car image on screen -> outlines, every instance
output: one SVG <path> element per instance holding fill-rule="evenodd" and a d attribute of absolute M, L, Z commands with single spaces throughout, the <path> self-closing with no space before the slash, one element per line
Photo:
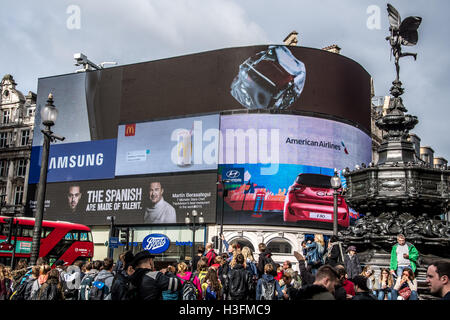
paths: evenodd
<path fill-rule="evenodd" d="M 303 173 L 298 175 L 294 183 L 289 187 L 287 195 L 285 199 L 283 216 L 285 222 L 312 221 L 317 221 L 333 223 L 333 191 L 330 180 L 330 176 L 319 174 Z M 338 195 L 338 224 L 344 227 L 349 227 L 349 209 L 343 196 Z"/>

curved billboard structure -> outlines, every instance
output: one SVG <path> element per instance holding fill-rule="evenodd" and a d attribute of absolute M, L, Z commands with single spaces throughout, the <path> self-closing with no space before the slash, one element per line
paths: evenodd
<path fill-rule="evenodd" d="M 42 78 L 38 81 L 38 109 L 44 106 L 49 92 L 53 93 L 59 113 L 58 121 L 52 129 L 67 140 L 51 146 L 46 212 L 53 218 L 65 218 L 91 225 L 103 224 L 108 214 L 115 214 L 122 224 L 182 223 L 187 210 L 195 208 L 203 211 L 207 223 L 214 223 L 224 207 L 226 223 L 295 225 L 304 220 L 329 224 L 328 185 L 324 182 L 333 171 L 371 160 L 370 121 L 370 75 L 356 62 L 343 56 L 318 49 L 278 45 L 262 45 L 217 50 L 93 71 Z M 42 138 L 39 113 L 37 109 L 30 173 L 32 183 L 36 183 L 39 175 Z M 154 206 L 163 197 L 171 219 L 156 218 Z M 234 182 L 228 185 L 228 194 L 222 204 L 223 195 L 216 183 L 224 177 Z M 79 194 L 81 211 L 75 213 L 70 210 L 72 194 Z M 346 226 L 350 212 L 342 200 L 340 224 Z M 31 215 L 35 203 L 31 191 L 27 197 Z M 108 191 L 125 196 L 106 198 Z M 310 205 L 299 204 L 302 197 L 309 198 Z"/>

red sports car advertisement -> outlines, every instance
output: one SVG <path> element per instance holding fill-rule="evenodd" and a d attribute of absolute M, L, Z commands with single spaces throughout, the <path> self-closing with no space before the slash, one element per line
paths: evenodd
<path fill-rule="evenodd" d="M 225 224 L 293 225 L 318 228 L 332 228 L 333 216 L 333 191 L 330 180 L 335 168 L 340 171 L 346 167 L 353 167 L 357 164 L 368 163 L 371 158 L 371 141 L 368 135 L 356 127 L 337 121 L 312 117 L 291 115 L 251 114 L 225 116 L 221 117 L 221 144 L 219 157 L 221 180 L 225 181 L 219 190 L 218 198 L 218 218 L 223 211 Z M 348 226 L 351 218 L 356 218 L 355 213 L 347 205 L 343 196 L 338 195 L 338 224 L 343 227 Z M 341 177 L 342 184 L 345 188 L 345 179 Z"/>

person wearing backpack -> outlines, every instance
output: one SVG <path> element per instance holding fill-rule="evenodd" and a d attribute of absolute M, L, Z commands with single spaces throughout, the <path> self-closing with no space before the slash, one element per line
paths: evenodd
<path fill-rule="evenodd" d="M 283 297 L 283 293 L 280 286 L 278 281 L 274 278 L 273 273 L 273 268 L 272 264 L 266 264 L 264 268 L 264 273 L 258 281 L 256 289 L 256 300 L 281 300 Z"/>
<path fill-rule="evenodd" d="M 63 289 L 61 284 L 59 271 L 56 269 L 52 269 L 48 272 L 46 280 L 41 286 L 37 292 L 34 300 L 40 300 L 59 301 L 64 300 Z"/>
<path fill-rule="evenodd" d="M 40 266 L 33 266 L 32 269 L 30 277 L 25 280 L 21 285 L 23 285 L 24 286 L 23 299 L 18 299 L 17 296 L 15 300 L 31 300 L 36 294 L 37 290 L 39 290 L 38 282 L 38 278 L 40 274 Z M 21 294 L 18 290 L 17 295 Z"/>
<path fill-rule="evenodd" d="M 272 264 L 273 268 L 272 275 L 275 276 L 277 275 L 276 271 L 277 267 L 275 263 L 271 257 L 272 255 L 271 251 L 267 248 L 266 244 L 262 243 L 261 242 L 258 246 L 259 251 L 258 264 L 257 262 L 258 278 L 260 278 L 264 273 L 264 268 L 266 264 Z"/>
<path fill-rule="evenodd" d="M 331 266 L 335 267 L 339 264 L 343 264 L 344 262 L 344 253 L 342 245 L 342 244 L 341 240 L 340 242 L 337 236 L 334 235 L 329 238 L 328 248 L 327 252 L 325 256 L 325 264 L 331 265 Z"/>
<path fill-rule="evenodd" d="M 180 280 L 182 284 L 181 291 L 181 300 L 203 300 L 202 290 L 199 278 L 192 272 L 187 271 L 187 266 L 185 262 L 180 262 L 177 267 L 178 268 L 178 272 L 177 276 Z"/>
<path fill-rule="evenodd" d="M 198 262 L 197 266 L 197 270 L 196 275 L 201 283 L 203 283 L 203 279 L 204 279 L 208 271 L 208 267 L 206 261 L 202 259 Z M 216 257 L 215 262 L 217 258 L 218 257 Z M 210 266 L 213 267 L 213 266 L 214 265 Z"/>
<path fill-rule="evenodd" d="M 181 289 L 176 291 L 175 291 L 169 289 L 162 291 L 162 299 L 165 300 L 180 300 L 181 293 Z M 165 275 L 170 278 L 174 278 L 178 280 L 176 273 L 177 267 L 176 269 L 176 264 L 174 265 L 168 265 L 166 274 Z M 181 279 L 180 282 L 181 284 Z"/>
<path fill-rule="evenodd" d="M 202 282 L 202 289 L 203 295 L 205 298 L 205 300 L 222 300 L 223 292 L 223 288 L 218 276 L 217 272 L 215 268 L 210 267 L 208 270 L 206 275 Z"/>
<path fill-rule="evenodd" d="M 89 295 L 89 300 L 111 300 L 111 289 L 114 276 L 112 272 L 114 261 L 108 257 L 103 260 L 103 268 L 97 275 L 94 279 Z"/>
<path fill-rule="evenodd" d="M 62 283 L 64 294 L 65 300 L 78 300 L 79 296 L 79 292 L 81 284 L 81 270 L 78 265 L 74 265 L 68 266 L 66 270 L 62 272 Z"/>
<path fill-rule="evenodd" d="M 175 277 L 169 277 L 164 274 L 165 270 L 155 272 L 153 260 L 155 255 L 150 254 L 146 249 L 136 254 L 131 264 L 135 271 L 131 277 L 130 276 L 131 289 L 134 293 L 135 300 L 157 300 L 162 298 L 162 292 L 166 290 L 177 291 L 181 289 L 181 282 L 179 278 Z"/>
<path fill-rule="evenodd" d="M 309 239 L 306 244 L 307 252 L 306 258 L 308 265 L 311 269 L 312 274 L 315 275 L 317 272 L 318 268 L 322 265 L 323 265 L 323 257 L 325 249 L 324 248 L 324 242 L 323 235 L 321 234 L 316 234 L 314 238 L 314 241 L 312 243 Z"/>
<path fill-rule="evenodd" d="M 101 266 L 101 262 L 97 260 L 97 261 L 87 263 L 85 267 L 86 271 L 85 275 L 84 276 L 81 281 L 80 285 L 79 296 L 78 300 L 89 300 L 89 295 L 94 279 L 97 275 Z"/>
<path fill-rule="evenodd" d="M 111 300 L 134 300 L 132 293 L 131 287 L 130 278 L 135 271 L 131 264 L 134 258 L 134 254 L 130 251 L 126 251 L 121 258 L 123 265 L 117 272 L 114 278 L 111 289 Z"/>
<path fill-rule="evenodd" d="M 245 269 L 245 263 L 244 256 L 240 253 L 235 256 L 235 262 L 234 267 L 230 268 L 224 279 L 225 283 L 225 291 L 229 300 L 247 300 L 251 298 L 251 290 L 252 282 L 253 278 L 251 272 Z"/>

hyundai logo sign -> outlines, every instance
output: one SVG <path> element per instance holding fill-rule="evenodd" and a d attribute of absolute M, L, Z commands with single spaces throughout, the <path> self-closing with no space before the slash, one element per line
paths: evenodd
<path fill-rule="evenodd" d="M 238 178 L 240 176 L 240 172 L 237 170 L 232 169 L 227 172 L 226 173 L 226 177 L 232 179 Z"/>
<path fill-rule="evenodd" d="M 143 249 L 148 251 L 152 254 L 157 254 L 161 253 L 165 251 L 169 248 L 170 244 L 170 241 L 168 237 L 162 234 L 151 234 L 147 236 L 143 239 L 142 245 Z"/>
<path fill-rule="evenodd" d="M 237 184 L 241 184 L 244 183 L 244 168 L 223 168 L 222 172 L 223 176 L 227 179 L 229 183 Z"/>

